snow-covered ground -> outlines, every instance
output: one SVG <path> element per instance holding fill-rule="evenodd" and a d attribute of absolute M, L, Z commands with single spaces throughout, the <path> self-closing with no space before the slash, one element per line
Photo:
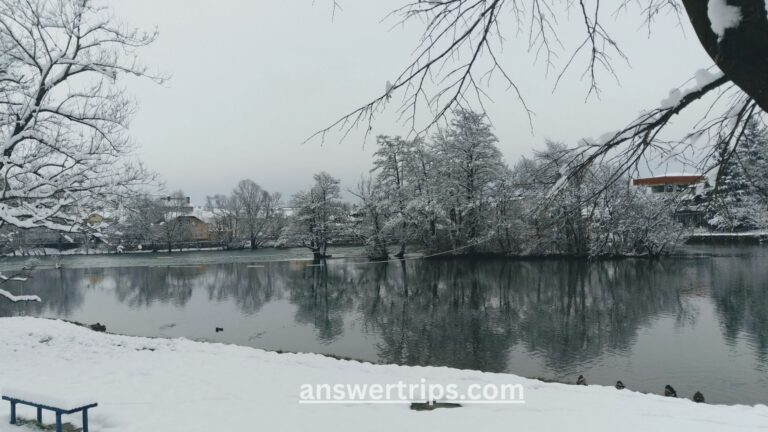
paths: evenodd
<path fill-rule="evenodd" d="M 693 236 L 698 237 L 755 237 L 768 236 L 768 230 L 757 230 L 741 232 L 716 232 L 710 231 L 703 229 L 698 229 L 693 231 Z"/>
<path fill-rule="evenodd" d="M 29 318 L 0 318 L 0 388 L 15 388 L 65 399 L 93 398 L 100 405 L 90 412 L 92 431 L 324 431 L 413 431 L 420 430 L 465 431 L 488 430 L 555 431 L 754 431 L 768 429 L 768 406 L 716 406 L 598 386 L 576 386 L 544 383 L 510 375 L 448 369 L 370 365 L 307 354 L 279 354 L 243 347 L 194 342 L 181 339 L 153 339 L 101 334 L 63 322 Z M 310 405 L 297 403 L 301 385 L 307 383 L 369 383 L 418 382 L 423 378 L 435 383 L 519 383 L 525 385 L 525 405 L 466 405 L 461 408 L 419 412 L 410 410 L 407 404 L 373 405 Z M 7 403 L 0 412 L 0 432 L 21 432 L 32 429 L 10 426 Z M 34 410 L 20 407 L 20 416 L 34 418 Z M 79 415 L 66 420 L 79 425 Z"/>

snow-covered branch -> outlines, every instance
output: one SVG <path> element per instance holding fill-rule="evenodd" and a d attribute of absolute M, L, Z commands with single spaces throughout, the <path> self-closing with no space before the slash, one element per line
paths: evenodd
<path fill-rule="evenodd" d="M 117 24 L 102 0 L 0 0 L 0 164 L 0 221 L 24 229 L 40 227 L 66 231 L 78 230 L 86 213 L 105 201 L 130 194 L 134 187 L 151 181 L 152 177 L 133 157 L 134 146 L 126 131 L 134 108 L 132 102 L 117 84 L 120 77 L 127 74 L 160 81 L 162 77 L 151 75 L 136 59 L 137 50 L 153 42 L 156 36 L 154 32 L 146 33 Z"/>
<path fill-rule="evenodd" d="M 0 289 L 0 297 L 4 297 L 10 301 L 14 303 L 20 302 L 31 301 L 41 302 L 40 297 L 35 295 L 23 295 L 17 296 L 12 294 L 6 290 Z"/>
<path fill-rule="evenodd" d="M 40 302 L 41 300 L 39 296 L 33 295 L 15 295 L 8 291 L 0 288 L 0 296 L 5 298 L 13 303 L 31 301 L 35 301 Z M 0 283 L 4 284 L 8 282 L 24 282 L 28 280 L 28 277 L 20 275 L 6 276 L 0 272 Z"/>
<path fill-rule="evenodd" d="M 507 33 L 526 39 L 527 49 L 536 62 L 543 63 L 546 75 L 556 71 L 555 88 L 566 74 L 583 62 L 582 75 L 588 83 L 587 97 L 600 94 L 599 80 L 604 75 L 617 78 L 613 59 L 627 60 L 619 44 L 602 24 L 607 7 L 600 2 L 537 0 L 526 2 L 519 0 L 470 0 L 410 1 L 393 10 L 389 16 L 398 25 L 417 22 L 423 25 L 422 35 L 416 44 L 411 61 L 394 77 L 382 77 L 383 92 L 309 137 L 324 139 L 331 132 L 340 132 L 343 140 L 355 127 L 363 126 L 368 134 L 377 115 L 386 109 L 392 100 L 397 100 L 395 109 L 399 117 L 410 129 L 411 134 L 420 135 L 439 124 L 446 125 L 453 110 L 465 109 L 484 110 L 484 104 L 491 100 L 486 89 L 493 81 L 504 85 L 521 104 L 522 112 L 532 125 L 533 111 L 524 97 L 524 89 L 515 77 L 511 64 L 504 64 L 502 52 Z M 584 36 L 574 47 L 568 49 L 560 38 L 559 29 L 563 17 L 573 13 L 583 24 Z M 669 7 L 670 1 L 653 0 L 644 12 L 653 15 Z M 627 8 L 630 1 L 620 3 L 620 8 Z M 558 61 L 563 51 L 567 51 L 563 61 Z M 678 14 L 681 9 L 677 6 L 671 9 Z"/>
<path fill-rule="evenodd" d="M 626 126 L 618 131 L 609 133 L 597 140 L 583 140 L 577 148 L 569 152 L 571 163 L 563 168 L 563 175 L 550 191 L 550 196 L 554 196 L 569 181 L 581 177 L 582 172 L 599 163 L 606 162 L 615 168 L 606 185 L 621 178 L 634 169 L 648 154 L 651 150 L 657 150 L 666 155 L 682 152 L 681 147 L 689 146 L 700 137 L 714 131 L 716 136 L 726 128 L 742 124 L 745 120 L 739 113 L 741 108 L 752 102 L 740 92 L 727 102 L 727 107 L 715 110 L 711 118 L 702 119 L 697 127 L 680 140 L 670 141 L 663 139 L 663 133 L 675 116 L 707 95 L 729 84 L 728 78 L 721 74 L 701 70 L 696 72 L 693 85 L 683 90 L 673 89 L 660 103 L 659 107 L 642 113 Z M 732 90 L 726 86 L 725 91 Z M 708 115 L 713 113 L 712 107 Z"/>

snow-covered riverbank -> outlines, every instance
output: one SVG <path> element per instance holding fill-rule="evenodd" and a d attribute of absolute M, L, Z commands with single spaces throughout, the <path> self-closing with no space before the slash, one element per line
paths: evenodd
<path fill-rule="evenodd" d="M 697 431 L 764 430 L 768 425 L 768 406 L 714 406 L 597 386 L 586 387 L 544 383 L 514 376 L 447 369 L 370 365 L 305 354 L 277 354 L 243 347 L 201 343 L 184 340 L 152 339 L 100 334 L 65 322 L 26 318 L 0 318 L 0 387 L 24 388 L 34 392 L 44 388 L 54 396 L 72 398 L 93 397 L 100 405 L 90 413 L 92 431 L 237 431 L 252 430 L 279 431 L 332 430 L 336 431 L 447 430 L 604 431 L 655 430 Z M 418 382 L 423 378 L 435 383 L 519 383 L 524 385 L 526 403 L 522 405 L 466 405 L 462 408 L 420 412 L 410 410 L 407 404 L 373 405 L 309 405 L 297 403 L 301 385 L 307 383 L 371 383 Z M 23 431 L 28 429 L 8 425 L 9 413 L 8 404 L 0 405 L 0 432 Z M 20 407 L 19 415 L 33 419 L 34 411 Z M 79 416 L 66 419 L 79 425 Z"/>

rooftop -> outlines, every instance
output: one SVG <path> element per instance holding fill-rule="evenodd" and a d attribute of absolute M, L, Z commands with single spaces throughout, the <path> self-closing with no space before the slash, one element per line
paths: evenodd
<path fill-rule="evenodd" d="M 669 185 L 691 185 L 701 183 L 705 181 L 705 176 L 700 174 L 666 174 L 664 175 L 644 178 L 634 179 L 632 182 L 634 186 L 646 186 Z"/>

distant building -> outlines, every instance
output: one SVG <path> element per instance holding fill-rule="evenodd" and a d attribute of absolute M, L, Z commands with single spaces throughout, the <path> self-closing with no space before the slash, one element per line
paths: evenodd
<path fill-rule="evenodd" d="M 688 192 L 694 196 L 702 192 L 704 188 L 708 187 L 708 182 L 706 176 L 699 174 L 666 174 L 664 175 L 644 178 L 634 179 L 632 181 L 633 186 L 640 187 L 645 187 L 651 193 L 675 193 Z"/>
<path fill-rule="evenodd" d="M 193 211 L 193 206 L 191 205 L 191 201 L 190 197 L 177 197 L 167 196 L 159 199 L 161 206 L 168 208 L 172 208 L 181 213 L 189 213 Z"/>
<path fill-rule="evenodd" d="M 181 230 L 185 235 L 185 240 L 190 241 L 207 241 L 211 240 L 209 226 L 202 220 L 196 216 L 192 215 L 181 215 L 176 217 L 176 219 L 181 226 Z"/>
<path fill-rule="evenodd" d="M 638 187 L 645 188 L 648 193 L 655 194 L 663 194 L 676 195 L 681 199 L 680 206 L 676 208 L 674 216 L 676 220 L 688 227 L 700 227 L 705 225 L 705 214 L 702 205 L 703 199 L 706 189 L 711 188 L 707 176 L 700 174 L 666 174 L 664 175 L 644 178 L 634 179 L 632 181 L 633 186 Z"/>

